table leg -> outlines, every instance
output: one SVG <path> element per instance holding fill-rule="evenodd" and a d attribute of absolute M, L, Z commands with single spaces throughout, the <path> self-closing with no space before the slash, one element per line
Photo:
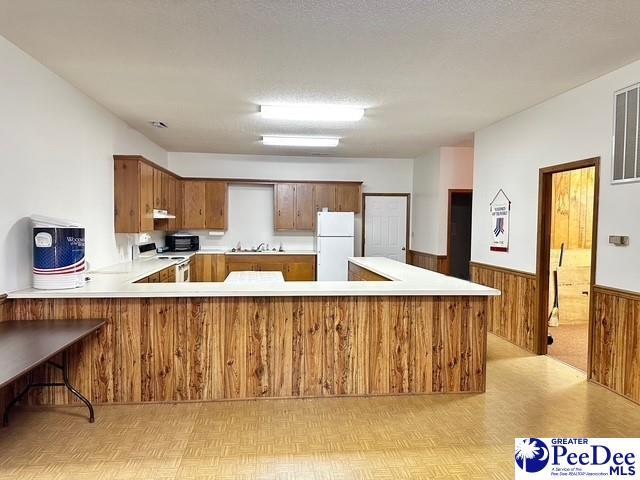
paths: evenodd
<path fill-rule="evenodd" d="M 33 383 L 33 377 L 31 371 L 27 375 L 27 385 L 5 408 L 3 416 L 3 425 L 4 427 L 8 426 L 9 410 L 27 394 L 31 388 L 40 387 L 49 387 L 64 386 L 86 405 L 89 411 L 89 422 L 94 423 L 95 419 L 93 406 L 90 401 L 86 398 L 76 389 L 70 384 L 69 377 L 69 369 L 68 352 L 66 349 L 62 355 L 62 366 L 52 361 L 47 362 L 57 368 L 62 370 L 63 376 L 63 382 L 45 383 Z"/>
<path fill-rule="evenodd" d="M 71 392 L 86 405 L 89 411 L 89 422 L 94 423 L 95 419 L 93 406 L 89 400 L 85 398 L 82 394 L 71 385 L 69 381 L 69 371 L 68 352 L 66 349 L 63 353 L 63 364 L 62 362 L 63 380 L 64 384 L 67 388 Z"/>
<path fill-rule="evenodd" d="M 7 427 L 9 420 L 9 413 L 10 409 L 18 403 L 21 399 L 25 397 L 33 385 L 32 378 L 32 374 L 30 371 L 27 375 L 27 385 L 5 408 L 3 416 L 3 427 Z"/>

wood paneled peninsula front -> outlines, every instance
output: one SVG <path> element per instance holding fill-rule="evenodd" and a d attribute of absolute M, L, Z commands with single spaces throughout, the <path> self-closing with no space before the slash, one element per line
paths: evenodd
<path fill-rule="evenodd" d="M 383 258 L 351 258 L 349 262 L 386 280 L 335 282 L 291 282 L 242 284 L 217 282 L 183 283 L 134 283 L 144 275 L 153 274 L 140 265 L 94 275 L 86 287 L 72 290 L 42 291 L 28 289 L 11 293 L 3 306 L 3 319 L 28 320 L 42 318 L 64 319 L 105 318 L 107 325 L 71 351 L 71 381 L 94 402 L 101 403 L 208 400 L 314 396 L 477 393 L 485 391 L 486 371 L 487 299 L 500 293 L 496 290 Z M 64 392 L 39 392 L 28 401 L 40 404 L 65 404 L 75 401 Z M 37 374 L 44 379 L 58 378 L 55 369 L 44 368 Z M 165 269 L 169 260 L 157 260 L 154 269 Z M 20 380 L 12 388 L 19 390 Z"/>

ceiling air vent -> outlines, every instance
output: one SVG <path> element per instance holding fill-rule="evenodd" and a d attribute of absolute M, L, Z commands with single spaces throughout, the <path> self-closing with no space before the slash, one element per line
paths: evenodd
<path fill-rule="evenodd" d="M 635 181 L 640 181 L 640 145 L 638 141 L 640 84 L 637 84 L 616 92 L 614 100 L 614 129 L 613 142 L 612 183 L 620 183 Z"/>

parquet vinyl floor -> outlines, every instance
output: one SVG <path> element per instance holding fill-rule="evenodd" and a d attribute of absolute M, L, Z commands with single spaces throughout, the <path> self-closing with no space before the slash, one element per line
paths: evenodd
<path fill-rule="evenodd" d="M 640 407 L 601 387 L 587 383 L 584 374 L 547 356 L 534 356 L 490 334 L 487 390 L 486 394 L 268 400 L 201 403 L 96 406 L 96 424 L 87 423 L 84 409 L 78 407 L 17 409 L 8 428 L 0 430 L 0 479 L 93 479 L 180 480 L 203 479 L 465 479 L 509 479 L 513 477 L 513 439 L 517 436 L 640 436 Z"/>

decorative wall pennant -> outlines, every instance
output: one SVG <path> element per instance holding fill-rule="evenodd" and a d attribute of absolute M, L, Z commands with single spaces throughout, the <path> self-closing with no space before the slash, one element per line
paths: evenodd
<path fill-rule="evenodd" d="M 507 252 L 509 247 L 509 236 L 510 208 L 511 202 L 502 189 L 499 189 L 490 204 L 491 221 L 492 231 L 492 241 L 490 247 L 490 251 Z"/>

